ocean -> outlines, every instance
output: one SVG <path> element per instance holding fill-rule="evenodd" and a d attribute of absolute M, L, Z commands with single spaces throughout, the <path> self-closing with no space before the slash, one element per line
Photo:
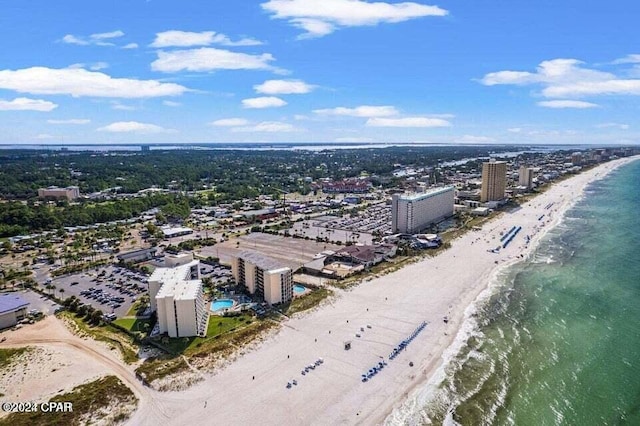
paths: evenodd
<path fill-rule="evenodd" d="M 548 233 L 528 260 L 505 270 L 494 284 L 491 295 L 476 303 L 475 311 L 466 324 L 468 336 L 446 365 L 442 382 L 426 401 L 419 398 L 411 404 L 410 413 L 403 413 L 403 424 L 488 425 L 640 425 L 640 186 L 640 160 L 614 170 L 605 178 L 588 186 L 581 200 L 567 212 L 562 222 Z"/>

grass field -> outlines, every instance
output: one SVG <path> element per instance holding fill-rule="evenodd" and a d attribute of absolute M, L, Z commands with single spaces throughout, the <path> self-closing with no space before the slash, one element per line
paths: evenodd
<path fill-rule="evenodd" d="M 150 327 L 150 322 L 148 319 L 128 318 L 120 318 L 122 319 L 117 319 L 113 321 L 113 323 L 127 329 L 132 332 L 140 332 L 145 333 L 151 330 L 145 326 Z"/>
<path fill-rule="evenodd" d="M 206 337 L 171 338 L 162 342 L 173 354 L 188 354 L 198 347 L 202 346 L 202 344 L 227 332 L 233 331 L 248 325 L 253 321 L 250 315 L 243 315 L 235 317 L 227 317 L 211 316 L 209 320 Z"/>

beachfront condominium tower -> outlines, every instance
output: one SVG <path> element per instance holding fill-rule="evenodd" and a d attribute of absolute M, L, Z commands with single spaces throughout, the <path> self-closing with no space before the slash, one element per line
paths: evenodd
<path fill-rule="evenodd" d="M 205 304 L 202 282 L 199 278 L 199 260 L 193 260 L 192 254 L 186 253 L 178 255 L 166 255 L 164 263 L 166 267 L 157 267 L 149 278 L 149 290 L 151 310 L 156 312 L 160 333 L 166 333 L 171 337 L 181 337 L 202 336 L 206 334 L 208 315 Z"/>
<path fill-rule="evenodd" d="M 526 166 L 527 165 L 522 165 L 519 169 L 519 186 L 526 187 L 528 191 L 533 185 L 533 169 Z"/>
<path fill-rule="evenodd" d="M 231 258 L 232 274 L 237 284 L 245 286 L 250 294 L 256 294 L 270 305 L 288 302 L 292 299 L 293 293 L 293 276 L 291 268 L 287 267 L 276 260 L 265 256 L 256 252 L 244 251 L 236 255 Z"/>
<path fill-rule="evenodd" d="M 491 161 L 483 163 L 482 174 L 481 202 L 495 201 L 499 201 L 505 198 L 507 164 L 507 162 L 492 160 Z"/>
<path fill-rule="evenodd" d="M 454 187 L 450 186 L 449 187 L 439 188 L 422 193 L 406 195 L 393 194 L 392 199 L 392 232 L 405 233 L 410 234 L 419 232 L 430 225 L 454 214 L 454 203 L 455 191 Z"/>

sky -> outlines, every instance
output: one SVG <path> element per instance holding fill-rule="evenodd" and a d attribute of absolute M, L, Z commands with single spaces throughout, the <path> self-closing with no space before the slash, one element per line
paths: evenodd
<path fill-rule="evenodd" d="M 637 23 L 640 1 L 620 0 L 606 3 L 589 0 L 436 1 L 294 0 L 179 0 L 61 0 L 4 0 L 0 6 L 0 144 L 62 144 L 266 142 L 381 142 L 521 144 L 636 144 L 640 139 L 640 30 Z"/>

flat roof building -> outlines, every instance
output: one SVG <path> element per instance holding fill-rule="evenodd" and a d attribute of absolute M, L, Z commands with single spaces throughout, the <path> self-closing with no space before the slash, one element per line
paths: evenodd
<path fill-rule="evenodd" d="M 149 278 L 149 289 L 151 310 L 156 311 L 160 333 L 166 333 L 171 337 L 181 337 L 202 336 L 206 334 L 208 315 L 205 304 L 202 282 L 199 278 L 199 262 L 187 254 L 186 256 L 166 256 L 165 263 L 171 267 L 157 267 Z"/>
<path fill-rule="evenodd" d="M 29 304 L 29 303 L 16 294 L 10 293 L 6 293 L 1 295 L 0 296 L 0 329 L 3 329 L 15 326 L 20 321 L 26 317 L 26 310 Z"/>
<path fill-rule="evenodd" d="M 256 294 L 264 299 L 264 301 L 271 305 L 289 302 L 293 296 L 293 275 L 292 270 L 275 260 L 255 252 L 244 251 L 231 258 L 232 274 L 237 284 L 244 285 L 251 294 Z"/>
<path fill-rule="evenodd" d="M 394 194 L 392 197 L 392 232 L 407 233 L 415 233 L 419 232 L 430 225 L 454 214 L 454 206 L 455 190 L 453 186 L 448 187 L 439 188 L 428 191 L 424 193 L 405 195 Z"/>
<path fill-rule="evenodd" d="M 480 201 L 484 203 L 488 201 L 499 201 L 505 199 L 507 163 L 502 161 L 493 161 L 483 163 L 482 174 L 482 184 Z"/>
<path fill-rule="evenodd" d="M 533 169 L 526 166 L 527 165 L 522 165 L 519 169 L 519 186 L 527 187 L 527 191 L 533 187 Z"/>
<path fill-rule="evenodd" d="M 118 254 L 117 257 L 118 261 L 125 262 L 140 262 L 151 259 L 155 257 L 157 250 L 156 246 L 150 248 L 137 250 Z"/>
<path fill-rule="evenodd" d="M 193 233 L 193 229 L 186 227 L 170 227 L 166 226 L 161 228 L 163 235 L 163 239 L 168 239 L 179 236 L 187 235 Z"/>
<path fill-rule="evenodd" d="M 55 186 L 51 186 L 47 188 L 42 188 L 38 189 L 38 198 L 47 198 L 66 199 L 70 201 L 79 198 L 80 194 L 79 187 L 75 186 L 71 186 L 64 188 L 60 188 Z"/>

